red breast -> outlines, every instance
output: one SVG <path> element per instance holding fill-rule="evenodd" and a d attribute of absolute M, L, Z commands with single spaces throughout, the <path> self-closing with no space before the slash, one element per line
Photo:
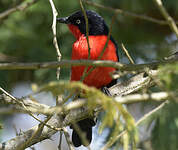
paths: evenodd
<path fill-rule="evenodd" d="M 110 83 L 112 79 L 110 73 L 114 71 L 115 69 L 116 68 L 108 67 L 98 67 L 92 71 L 84 80 L 83 82 L 89 86 L 93 86 L 97 88 L 101 88 L 101 87 L 106 85 Z M 97 60 L 101 53 L 104 47 L 107 40 L 107 36 L 105 35 L 98 35 L 96 36 L 89 36 L 90 52 L 90 59 L 93 60 Z M 78 38 L 78 40 L 73 44 L 72 55 L 72 60 L 87 59 L 88 59 L 88 46 L 86 37 L 83 35 Z M 118 60 L 116 52 L 116 48 L 114 44 L 111 40 L 109 40 L 108 45 L 101 59 L 102 60 L 109 60 L 117 62 Z M 80 81 L 82 75 L 85 67 L 83 66 L 79 66 L 75 67 L 76 66 L 72 67 L 71 77 L 71 81 Z M 88 68 L 88 69 L 89 70 L 91 67 Z"/>

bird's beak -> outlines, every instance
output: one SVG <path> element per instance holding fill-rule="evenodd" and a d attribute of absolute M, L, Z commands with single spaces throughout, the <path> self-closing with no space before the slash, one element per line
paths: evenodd
<path fill-rule="evenodd" d="M 61 23 L 69 24 L 69 20 L 68 17 L 63 17 L 65 18 L 57 18 L 57 20 L 60 24 Z"/>

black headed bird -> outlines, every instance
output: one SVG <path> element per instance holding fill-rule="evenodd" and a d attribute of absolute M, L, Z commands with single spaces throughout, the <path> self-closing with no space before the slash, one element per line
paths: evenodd
<path fill-rule="evenodd" d="M 84 16 L 81 10 L 76 12 L 67 17 L 61 18 L 57 18 L 57 21 L 61 23 L 67 24 L 67 25 L 69 29 L 72 33 L 75 36 L 76 40 L 73 44 L 72 49 L 72 55 L 71 59 L 73 60 L 88 59 L 88 45 L 86 35 L 86 25 Z M 87 10 L 86 12 L 88 20 L 89 36 L 88 36 L 90 48 L 90 59 L 93 60 L 97 60 L 100 56 L 103 49 L 106 43 L 109 31 L 109 30 L 103 18 L 99 15 L 96 12 Z M 109 67 L 97 67 L 89 74 L 87 75 L 83 81 L 84 84 L 98 88 L 98 89 L 108 85 L 110 82 L 111 84 L 112 79 L 110 75 L 111 72 L 115 71 L 115 68 Z M 100 60 L 108 60 L 116 62 L 119 61 L 117 44 L 111 36 L 107 46 Z M 88 143 L 90 143 L 92 139 L 92 128 L 95 124 L 94 120 L 92 118 L 88 118 L 77 122 L 77 124 L 81 130 L 82 131 L 86 133 L 86 137 L 88 141 Z M 86 66 L 73 66 L 71 69 L 71 81 L 80 81 L 81 78 L 83 74 L 85 67 Z M 76 147 L 80 146 L 84 144 L 75 130 L 73 128 L 72 139 L 73 143 Z M 90 67 L 89 67 L 87 71 L 88 71 L 92 68 Z M 86 143 L 85 146 L 87 146 Z"/>

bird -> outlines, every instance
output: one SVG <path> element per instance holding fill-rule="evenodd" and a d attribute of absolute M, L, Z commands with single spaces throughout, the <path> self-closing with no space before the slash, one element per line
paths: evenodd
<path fill-rule="evenodd" d="M 94 11 L 90 10 L 85 10 L 88 21 L 88 37 L 90 49 L 90 60 L 98 60 L 100 57 L 100 60 L 108 60 L 116 62 L 119 61 L 118 47 L 113 37 L 111 35 L 106 48 L 102 56 L 100 56 L 105 45 L 106 44 L 109 32 L 109 29 L 104 20 L 99 14 Z M 89 51 L 87 40 L 86 21 L 83 13 L 80 9 L 80 11 L 75 12 L 68 16 L 67 17 L 57 18 L 57 22 L 66 24 L 76 39 L 72 46 L 72 53 L 71 60 L 75 60 L 88 59 Z M 98 67 L 93 70 L 84 78 L 83 83 L 90 87 L 94 87 L 98 89 L 102 89 L 103 87 L 107 87 L 112 84 L 113 80 L 111 76 L 111 72 L 115 71 L 116 69 L 112 67 Z M 75 147 L 78 147 L 82 145 L 87 146 L 91 143 L 92 139 L 92 128 L 96 123 L 93 118 L 87 118 L 76 123 L 83 133 L 85 133 L 88 144 L 82 142 L 81 138 L 76 131 L 72 125 L 71 127 L 73 130 L 72 137 L 72 141 Z M 71 81 L 80 81 L 86 66 L 71 66 Z M 92 68 L 93 67 L 88 67 L 87 72 Z"/>

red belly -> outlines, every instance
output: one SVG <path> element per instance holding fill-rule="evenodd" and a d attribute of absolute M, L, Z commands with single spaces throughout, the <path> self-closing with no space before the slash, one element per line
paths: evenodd
<path fill-rule="evenodd" d="M 97 88 L 101 88 L 101 87 L 106 85 L 110 83 L 112 79 L 110 75 L 110 73 L 114 71 L 116 69 L 109 67 L 99 67 L 95 69 L 86 77 L 85 78 L 83 82 L 84 83 L 89 86 L 93 86 Z M 83 73 L 85 67 L 72 67 L 71 81 L 80 81 L 80 79 Z M 91 68 L 90 66 L 88 70 Z"/>

